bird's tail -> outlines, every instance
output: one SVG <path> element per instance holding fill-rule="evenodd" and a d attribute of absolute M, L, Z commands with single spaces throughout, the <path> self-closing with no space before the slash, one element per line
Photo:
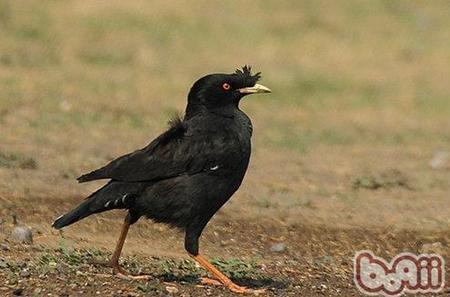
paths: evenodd
<path fill-rule="evenodd" d="M 59 229 L 72 224 L 92 214 L 93 212 L 91 208 L 92 201 L 92 197 L 88 198 L 82 203 L 77 207 L 69 212 L 57 218 L 52 225 L 53 228 Z"/>
<path fill-rule="evenodd" d="M 133 207 L 136 197 L 136 193 L 142 186 L 138 183 L 131 183 L 115 182 L 111 181 L 97 191 L 93 193 L 74 209 L 56 219 L 52 226 L 57 229 L 59 229 L 72 224 L 92 214 L 114 209 L 129 209 Z"/>

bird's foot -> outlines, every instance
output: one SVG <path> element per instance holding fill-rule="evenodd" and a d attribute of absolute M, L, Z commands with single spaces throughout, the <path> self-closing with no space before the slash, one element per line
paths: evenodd
<path fill-rule="evenodd" d="M 225 284 L 217 280 L 205 277 L 200 278 L 202 284 L 207 285 L 221 286 L 225 286 L 233 292 L 235 293 L 244 294 L 253 294 L 257 295 L 265 292 L 265 289 L 252 289 L 241 286 L 238 285 L 232 282 L 228 282 Z"/>
<path fill-rule="evenodd" d="M 229 283 L 231 284 L 226 285 L 232 292 L 242 294 L 251 294 L 258 295 L 263 293 L 267 290 L 263 289 L 253 289 L 240 286 L 234 283 Z"/>
<path fill-rule="evenodd" d="M 201 284 L 205 285 L 222 286 L 223 284 L 219 281 L 215 279 L 207 278 L 209 277 L 204 277 L 200 278 L 200 280 Z"/>
<path fill-rule="evenodd" d="M 147 280 L 151 279 L 151 275 L 130 275 L 126 270 L 121 267 L 120 267 L 119 263 L 111 260 L 109 261 L 93 261 L 92 264 L 99 265 L 101 265 L 107 267 L 113 268 L 113 275 L 119 278 L 129 280 Z"/>
<path fill-rule="evenodd" d="M 152 277 L 149 275 L 131 275 L 125 270 L 118 265 L 113 265 L 113 275 L 114 275 L 119 278 L 127 280 L 148 280 Z"/>

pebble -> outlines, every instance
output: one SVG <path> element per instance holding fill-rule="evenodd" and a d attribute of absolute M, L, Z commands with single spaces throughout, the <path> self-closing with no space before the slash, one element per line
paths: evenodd
<path fill-rule="evenodd" d="M 277 243 L 276 243 L 271 246 L 270 250 L 273 252 L 282 252 L 286 250 L 286 246 L 285 243 L 281 242 Z"/>
<path fill-rule="evenodd" d="M 435 153 L 432 159 L 430 160 L 429 165 L 434 169 L 439 169 L 443 168 L 449 163 L 450 159 L 450 153 L 447 151 L 443 150 Z"/>
<path fill-rule="evenodd" d="M 27 269 L 23 269 L 19 274 L 20 277 L 25 277 L 23 278 L 28 277 L 32 274 L 27 270 Z"/>
<path fill-rule="evenodd" d="M 13 230 L 10 237 L 14 242 L 19 243 L 28 244 L 32 244 L 33 242 L 32 232 L 31 229 L 25 226 L 18 226 L 13 229 Z"/>
<path fill-rule="evenodd" d="M 177 288 L 173 286 L 166 286 L 165 288 L 167 292 L 171 294 L 175 294 L 179 292 L 178 288 Z"/>
<path fill-rule="evenodd" d="M 39 295 L 42 291 L 42 289 L 40 288 L 35 288 L 33 292 L 35 296 L 36 295 Z"/>
<path fill-rule="evenodd" d="M 61 111 L 66 112 L 70 111 L 72 108 L 72 106 L 70 102 L 66 100 L 64 100 L 60 102 L 59 107 Z"/>

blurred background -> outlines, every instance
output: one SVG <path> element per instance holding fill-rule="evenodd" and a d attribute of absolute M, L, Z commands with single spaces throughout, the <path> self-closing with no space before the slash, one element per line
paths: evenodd
<path fill-rule="evenodd" d="M 41 232 L 41 243 L 52 246 L 57 235 L 49 226 L 53 218 L 73 206 L 101 184 L 77 185 L 75 177 L 100 166 L 113 158 L 143 146 L 164 130 L 171 115 L 184 111 L 187 92 L 195 80 L 208 73 L 232 71 L 247 63 L 263 75 L 262 83 L 273 90 L 273 94 L 245 99 L 240 106 L 252 119 L 254 127 L 254 149 L 250 167 L 242 187 L 211 223 L 222 227 L 234 221 L 263 226 L 270 224 L 302 233 L 303 228 L 324 228 L 328 230 L 411 230 L 421 232 L 445 231 L 450 228 L 449 194 L 450 182 L 450 4 L 446 1 L 80 1 L 2 1 L 0 5 L 0 216 L 8 220 L 11 212 Z M 66 235 L 78 244 L 105 247 L 115 238 L 123 214 L 113 213 L 90 218 L 68 229 Z M 153 224 L 143 222 L 129 241 L 128 251 L 142 251 L 137 245 L 152 235 L 156 242 L 165 238 L 154 234 Z M 167 245 L 177 242 L 177 251 L 182 252 L 182 237 L 174 233 Z M 205 244 L 213 250 L 216 243 L 212 234 Z"/>

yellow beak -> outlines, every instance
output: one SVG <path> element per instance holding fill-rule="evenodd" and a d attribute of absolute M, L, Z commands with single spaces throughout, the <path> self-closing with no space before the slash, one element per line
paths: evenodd
<path fill-rule="evenodd" d="M 267 87 L 264 86 L 260 84 L 256 84 L 252 87 L 242 88 L 238 91 L 242 94 L 248 94 L 265 93 L 271 93 L 271 90 Z"/>

